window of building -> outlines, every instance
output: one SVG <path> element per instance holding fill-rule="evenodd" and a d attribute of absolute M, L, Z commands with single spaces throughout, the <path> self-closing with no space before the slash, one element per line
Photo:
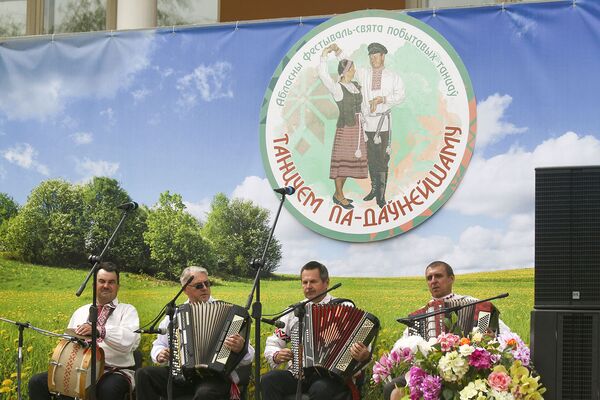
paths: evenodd
<path fill-rule="evenodd" d="M 44 5 L 44 24 L 43 33 L 53 33 L 82 32 L 106 30 L 106 0 L 45 0 Z"/>
<path fill-rule="evenodd" d="M 195 24 L 202 24 L 215 23 L 219 21 L 219 0 L 158 0 L 157 5 L 157 22 L 158 26 L 186 25 Z"/>
<path fill-rule="evenodd" d="M 24 35 L 26 31 L 27 5 L 27 0 L 0 0 L 0 37 L 7 37 Z"/>

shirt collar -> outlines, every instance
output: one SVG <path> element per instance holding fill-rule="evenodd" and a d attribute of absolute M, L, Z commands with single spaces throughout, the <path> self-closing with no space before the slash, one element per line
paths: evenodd
<path fill-rule="evenodd" d="M 323 299 L 318 303 L 309 302 L 306 304 L 326 304 L 330 302 L 333 298 L 328 292 Z"/>
<path fill-rule="evenodd" d="M 119 303 L 118 299 L 116 297 L 114 300 L 102 306 L 108 306 L 110 308 L 115 309 Z"/>
<path fill-rule="evenodd" d="M 206 303 L 211 303 L 217 301 L 216 299 L 212 297 L 212 294 L 207 301 Z M 188 299 L 183 303 L 190 303 L 189 299 Z"/>
<path fill-rule="evenodd" d="M 447 295 L 440 298 L 436 298 L 432 297 L 432 301 L 448 300 L 454 298 L 456 295 L 453 293 L 451 293 Z"/>

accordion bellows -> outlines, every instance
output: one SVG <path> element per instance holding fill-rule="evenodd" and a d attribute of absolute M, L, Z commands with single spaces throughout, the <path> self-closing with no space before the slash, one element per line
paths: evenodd
<path fill-rule="evenodd" d="M 362 366 L 351 357 L 350 348 L 353 344 L 359 342 L 368 346 L 376 338 L 380 325 L 379 320 L 373 315 L 354 307 L 340 304 L 312 304 L 307 308 L 304 320 L 304 332 L 302 365 L 306 374 L 327 372 L 346 378 L 350 377 Z M 298 376 L 299 364 L 297 345 L 297 331 L 295 340 L 292 336 L 292 347 L 296 356 L 292 366 L 292 372 Z"/>
<path fill-rule="evenodd" d="M 446 308 L 461 306 L 466 306 L 458 311 L 457 327 L 447 327 L 445 319 L 449 316 L 443 313 L 414 322 L 414 326 L 409 328 L 410 335 L 418 335 L 422 337 L 426 340 L 437 337 L 442 333 L 459 330 L 462 335 L 466 336 L 476 329 L 483 334 L 486 330 L 498 331 L 498 324 L 499 312 L 491 302 L 484 302 L 473 305 L 467 305 L 477 300 L 469 297 L 460 297 L 451 299 L 431 301 L 427 306 L 416 311 L 410 314 L 412 316 L 423 314 Z"/>
<path fill-rule="evenodd" d="M 178 378 L 190 378 L 195 375 L 215 373 L 229 375 L 235 368 L 244 355 L 233 353 L 223 345 L 226 337 L 239 333 L 248 342 L 250 319 L 247 310 L 234 304 L 219 301 L 210 303 L 187 303 L 178 307 L 175 325 L 175 347 L 173 369 L 173 375 Z"/>

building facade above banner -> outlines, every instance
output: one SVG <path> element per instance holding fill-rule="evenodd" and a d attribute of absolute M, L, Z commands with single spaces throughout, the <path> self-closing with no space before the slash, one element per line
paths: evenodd
<path fill-rule="evenodd" d="M 260 145 L 266 174 L 273 187 L 293 186 L 296 190 L 285 206 L 302 224 L 330 238 L 355 242 L 382 240 L 407 232 L 433 215 L 453 194 L 465 173 L 473 152 L 476 133 L 476 102 L 468 74 L 459 56 L 448 42 L 429 26 L 402 13 L 370 10 L 337 16 L 314 28 L 295 44 L 278 66 L 267 89 L 260 117 Z"/>

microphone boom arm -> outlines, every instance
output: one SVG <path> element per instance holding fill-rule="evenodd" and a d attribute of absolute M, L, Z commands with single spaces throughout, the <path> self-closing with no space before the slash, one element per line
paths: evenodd
<path fill-rule="evenodd" d="M 444 314 L 453 312 L 458 311 L 463 308 L 485 302 L 497 299 L 508 297 L 509 295 L 508 293 L 504 293 L 499 295 L 485 299 L 472 302 L 461 305 L 450 307 L 443 307 L 438 310 L 422 314 L 407 317 L 403 318 L 399 318 L 395 321 L 405 324 L 405 325 L 412 326 L 414 322 L 434 316 L 440 314 L 444 313 Z"/>

